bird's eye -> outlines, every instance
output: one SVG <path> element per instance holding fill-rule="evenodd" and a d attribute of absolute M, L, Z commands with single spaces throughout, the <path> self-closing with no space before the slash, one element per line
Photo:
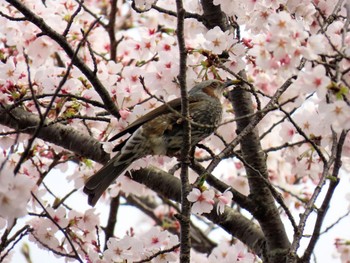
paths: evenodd
<path fill-rule="evenodd" d="M 214 88 L 217 88 L 219 85 L 219 83 L 217 82 L 213 82 L 211 86 Z"/>

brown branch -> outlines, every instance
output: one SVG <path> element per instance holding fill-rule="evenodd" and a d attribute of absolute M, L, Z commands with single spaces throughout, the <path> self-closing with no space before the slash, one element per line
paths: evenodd
<path fill-rule="evenodd" d="M 109 160 L 109 155 L 103 151 L 101 143 L 93 138 L 84 134 L 73 128 L 59 123 L 48 126 L 46 122 L 37 135 L 37 137 L 60 146 L 77 154 L 94 160 L 103 163 Z M 0 124 L 7 126 L 14 129 L 19 133 L 34 134 L 36 127 L 39 125 L 40 121 L 39 117 L 20 108 L 13 109 L 9 112 L 6 106 L 0 106 Z"/>
<path fill-rule="evenodd" d="M 333 164 L 336 159 L 337 149 L 337 140 L 336 135 L 333 131 L 333 140 L 332 145 L 331 154 L 328 161 L 323 164 L 323 169 L 322 174 L 318 183 L 316 186 L 312 195 L 307 203 L 304 213 L 300 215 L 300 220 L 298 226 L 299 232 L 294 233 L 293 240 L 290 251 L 288 255 L 287 262 L 294 262 L 295 260 L 296 254 L 300 244 L 301 239 L 303 235 L 307 219 L 313 210 L 314 212 L 315 204 L 316 200 L 320 193 L 324 185 L 330 170 Z"/>
<path fill-rule="evenodd" d="M 258 131 L 256 126 L 240 138 L 240 142 L 241 150 L 250 189 L 250 197 L 256 206 L 251 212 L 258 221 L 266 237 L 268 255 L 264 260 L 271 262 L 281 262 L 281 258 L 284 258 L 288 251 L 290 246 L 289 241 L 272 193 L 275 193 L 276 200 L 280 200 L 276 192 L 270 184 L 265 182 L 268 180 L 268 172 L 266 164 L 266 157 L 261 147 Z M 235 89 L 230 92 L 230 100 L 233 106 L 234 111 L 237 117 L 245 116 L 254 112 L 251 96 L 247 91 L 240 89 Z M 248 118 L 237 120 L 237 136 L 239 136 L 253 123 L 255 119 L 260 119 L 260 113 L 253 118 Z M 246 79 L 246 74 L 243 71 L 239 74 Z M 272 106 L 273 98 L 268 105 Z M 290 218 L 292 224 L 295 221 Z M 284 202 L 280 202 L 282 206 Z M 277 91 L 275 95 L 279 92 Z"/>
<path fill-rule="evenodd" d="M 93 86 L 100 96 L 105 105 L 106 109 L 113 115 L 118 118 L 120 117 L 119 112 L 113 101 L 110 96 L 107 90 L 93 72 L 80 57 L 76 57 L 73 61 L 73 59 L 75 52 L 71 45 L 68 42 L 65 37 L 60 34 L 47 25 L 43 19 L 38 16 L 34 13 L 27 7 L 18 0 L 5 0 L 12 5 L 20 12 L 31 22 L 37 26 L 42 32 L 53 40 L 57 42 L 71 59 L 73 64 L 83 73 Z"/>
<path fill-rule="evenodd" d="M 110 9 L 109 17 L 109 21 L 106 27 L 107 32 L 109 37 L 110 47 L 110 58 L 112 61 L 116 61 L 117 57 L 117 47 L 118 43 L 116 39 L 115 28 L 116 15 L 118 10 L 117 5 L 118 0 L 112 0 L 110 4 L 111 8 Z"/>
<path fill-rule="evenodd" d="M 320 235 L 322 224 L 323 226 L 324 219 L 326 215 L 332 198 L 336 188 L 340 180 L 338 176 L 342 163 L 341 164 L 342 151 L 346 136 L 347 132 L 343 131 L 340 136 L 336 149 L 333 171 L 330 177 L 329 181 L 330 181 L 326 195 L 323 201 L 321 207 L 317 211 L 317 216 L 315 225 L 313 233 L 307 248 L 304 253 L 301 259 L 301 262 L 309 262 L 311 255 L 313 252 Z"/>
<path fill-rule="evenodd" d="M 36 196 L 36 195 L 32 193 L 32 196 L 35 200 L 40 206 L 43 210 L 44 212 L 46 217 L 50 219 L 53 224 L 60 230 L 65 237 L 71 247 L 72 250 L 74 254 L 74 258 L 78 261 L 82 263 L 84 263 L 83 262 L 78 253 L 69 234 L 57 223 L 55 219 L 51 217 L 51 216 L 47 211 L 45 207 L 41 202 Z"/>
<path fill-rule="evenodd" d="M 208 219 L 219 226 L 226 231 L 240 240 L 253 250 L 254 253 L 261 257 L 263 256 L 265 248 L 265 237 L 260 228 L 249 219 L 234 210 L 230 208 L 226 208 L 223 214 L 218 215 L 215 206 L 211 213 L 203 215 Z M 149 188 L 161 195 L 165 196 L 170 199 L 177 202 L 181 202 L 181 181 L 175 177 L 161 170 L 154 167 L 149 167 L 131 172 L 130 178 L 137 182 L 145 185 Z"/>
<path fill-rule="evenodd" d="M 119 195 L 117 196 L 112 198 L 110 204 L 110 209 L 106 227 L 103 228 L 103 230 L 105 234 L 105 248 L 103 249 L 107 249 L 107 242 L 109 239 L 110 238 L 114 236 L 114 231 L 117 221 L 117 216 L 119 208 L 120 202 L 120 197 Z"/>
<path fill-rule="evenodd" d="M 180 224 L 180 263 L 186 263 L 190 262 L 190 252 L 191 248 L 190 239 L 190 225 L 191 205 L 187 198 L 190 192 L 189 173 L 191 142 L 191 123 L 188 121 L 189 117 L 189 102 L 186 84 L 186 76 L 187 66 L 186 68 L 187 52 L 184 36 L 184 21 L 185 11 L 182 0 L 176 0 L 177 22 L 176 32 L 178 41 L 179 53 L 179 71 L 178 80 L 180 84 L 181 96 L 181 113 L 183 117 L 183 143 L 181 151 L 181 170 L 180 174 L 181 182 L 181 212 L 178 216 Z"/>
<path fill-rule="evenodd" d="M 215 27 L 215 26 L 219 26 L 220 27 L 222 31 L 226 31 L 229 27 L 228 20 L 226 16 L 222 11 L 220 5 L 214 5 L 212 0 L 201 0 L 201 4 L 203 8 L 203 17 L 204 19 L 203 24 L 209 29 L 211 29 Z"/>
<path fill-rule="evenodd" d="M 51 99 L 44 114 L 41 114 L 41 111 L 39 110 L 40 121 L 35 129 L 34 133 L 33 133 L 31 138 L 28 140 L 28 144 L 26 145 L 25 149 L 20 157 L 20 159 L 16 165 L 14 169 L 14 173 L 17 174 L 21 166 L 21 165 L 28 156 L 31 149 L 33 143 L 43 126 L 46 118 L 51 110 L 55 100 L 56 96 L 61 90 L 63 86 L 66 82 L 69 76 L 71 70 L 73 66 L 73 61 L 77 58 L 78 54 L 79 51 L 85 41 L 88 34 L 92 29 L 94 26 L 96 22 L 95 22 L 91 24 L 91 25 L 83 39 L 80 41 L 71 59 L 71 63 L 69 64 L 67 69 L 64 75 L 60 81 L 58 86 L 56 90 L 55 91 L 54 95 Z M 30 82 L 30 74 L 28 77 Z M 28 72 L 30 72 L 29 70 L 28 68 Z M 31 85 L 31 83 L 28 84 Z"/>

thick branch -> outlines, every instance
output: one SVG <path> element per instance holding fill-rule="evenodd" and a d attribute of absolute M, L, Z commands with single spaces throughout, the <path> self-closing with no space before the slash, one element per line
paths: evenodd
<path fill-rule="evenodd" d="M 209 29 L 211 29 L 215 27 L 215 26 L 219 26 L 220 27 L 222 31 L 224 31 L 228 30 L 228 23 L 226 15 L 222 12 L 220 5 L 214 5 L 212 0 L 202 0 L 201 2 L 203 9 L 203 16 L 204 20 L 203 22 L 205 26 Z"/>
<path fill-rule="evenodd" d="M 215 207 L 210 214 L 204 214 L 209 220 L 218 225 L 230 234 L 236 237 L 252 249 L 254 253 L 261 257 L 265 246 L 265 238 L 263 233 L 260 228 L 251 221 L 234 210 L 229 208 L 225 209 L 224 213 L 220 215 L 217 214 Z M 141 170 L 133 171 L 131 178 L 136 181 L 145 185 L 149 188 L 166 197 L 179 203 L 181 199 L 181 183 L 179 179 L 161 170 L 154 167 L 150 167 Z"/>
<path fill-rule="evenodd" d="M 109 155 L 103 151 L 101 144 L 93 138 L 78 131 L 71 127 L 63 125 L 58 123 L 50 125 L 45 124 L 39 132 L 37 137 L 48 142 L 52 143 L 74 152 L 79 155 L 103 163 L 109 159 Z M 15 130 L 19 133 L 33 134 L 40 121 L 39 117 L 20 108 L 16 108 L 8 112 L 7 108 L 0 107 L 0 124 L 11 128 Z"/>
<path fill-rule="evenodd" d="M 240 142 L 242 154 L 245 162 L 250 165 L 245 167 L 247 174 L 251 193 L 250 197 L 256 205 L 255 210 L 251 211 L 256 219 L 258 220 L 266 237 L 267 244 L 268 258 L 268 262 L 280 262 L 281 256 L 286 255 L 290 245 L 274 199 L 266 182 L 268 175 L 266 164 L 266 157 L 261 147 L 257 128 L 253 128 L 252 131 L 245 135 Z M 252 117 L 250 117 L 254 111 L 250 93 L 242 89 L 237 88 L 230 92 L 230 99 L 232 103 L 237 121 L 237 135 L 250 124 Z M 240 75 L 246 80 L 245 72 L 241 71 Z M 245 118 L 241 118 L 239 117 L 249 116 Z"/>
<path fill-rule="evenodd" d="M 55 124 L 43 127 L 38 135 L 38 138 L 53 143 L 77 154 L 101 163 L 106 163 L 109 159 L 109 155 L 103 151 L 101 143 L 93 138 L 82 133 L 71 127 L 56 123 Z M 250 247 L 257 255 L 262 255 L 262 245 L 265 241 L 262 231 L 252 222 L 240 214 L 228 208 L 223 215 L 217 215 L 215 208 L 211 214 L 206 215 L 209 220 L 218 225 Z M 151 189 L 169 199 L 180 202 L 181 198 L 181 183 L 179 179 L 163 171 L 153 168 L 147 168 L 135 171 L 131 174 L 131 178 L 136 181 L 145 185 Z M 14 129 L 19 132 L 31 134 L 39 122 L 39 117 L 20 108 L 13 109 L 9 114 L 3 107 L 0 111 L 0 124 Z"/>

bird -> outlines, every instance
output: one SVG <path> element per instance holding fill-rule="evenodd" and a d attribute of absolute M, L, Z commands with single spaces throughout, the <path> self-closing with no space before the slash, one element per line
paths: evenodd
<path fill-rule="evenodd" d="M 163 155 L 171 157 L 180 157 L 181 150 L 183 143 L 183 117 L 181 114 L 181 98 L 177 98 L 161 105 L 130 124 L 123 130 L 108 140 L 111 141 L 115 140 L 127 134 L 131 134 L 128 138 L 113 148 L 113 151 L 119 152 L 112 158 L 98 171 L 87 180 L 83 190 L 88 196 L 88 204 L 94 207 L 103 193 L 127 168 L 134 161 L 149 155 Z M 234 83 L 231 81 L 223 81 L 214 79 L 203 81 L 197 84 L 188 92 L 189 108 L 189 116 L 191 123 L 191 149 L 202 140 L 212 134 L 220 123 L 222 118 L 222 106 L 221 99 L 224 89 Z"/>

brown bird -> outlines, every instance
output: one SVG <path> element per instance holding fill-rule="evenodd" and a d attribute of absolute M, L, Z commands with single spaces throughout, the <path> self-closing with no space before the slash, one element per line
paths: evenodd
<path fill-rule="evenodd" d="M 153 155 L 180 156 L 181 149 L 183 144 L 183 132 L 182 117 L 180 113 L 181 107 L 181 99 L 177 98 L 153 110 L 129 125 L 129 126 L 119 133 L 112 137 L 109 141 L 115 140 L 126 134 L 131 134 L 130 137 L 114 148 L 113 151 L 120 151 L 112 159 L 95 174 L 88 179 L 83 190 L 88 196 L 88 202 L 91 206 L 95 205 L 102 194 L 115 179 L 122 174 L 129 165 L 134 161 L 148 155 Z M 220 122 L 222 117 L 222 106 L 220 101 L 224 88 L 233 84 L 232 81 L 224 82 L 217 80 L 208 80 L 195 85 L 189 92 L 189 112 L 191 120 L 191 147 L 193 147 L 199 142 L 213 133 Z"/>

